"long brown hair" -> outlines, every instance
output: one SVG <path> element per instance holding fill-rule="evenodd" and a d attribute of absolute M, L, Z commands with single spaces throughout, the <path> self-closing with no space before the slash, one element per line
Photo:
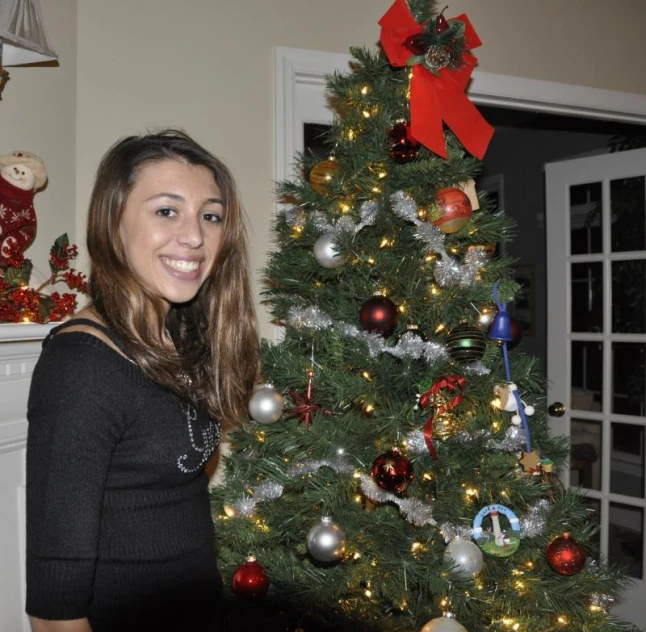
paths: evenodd
<path fill-rule="evenodd" d="M 257 328 L 248 272 L 247 241 L 242 210 L 233 176 L 224 164 L 181 130 L 168 129 L 157 133 L 124 138 L 111 147 L 100 163 L 90 200 L 87 229 L 87 245 L 91 262 L 90 289 L 93 306 L 102 319 L 122 338 L 129 354 L 153 381 L 185 398 L 202 403 L 213 417 L 228 426 L 243 416 L 259 367 L 259 348 Z M 224 207 L 222 236 L 218 253 L 211 272 L 194 299 L 186 304 L 172 306 L 166 317 L 162 299 L 152 294 L 130 269 L 119 233 L 119 226 L 127 200 L 143 167 L 169 159 L 208 168 L 221 191 Z M 177 352 L 169 352 L 160 335 L 164 328 L 168 328 Z"/>

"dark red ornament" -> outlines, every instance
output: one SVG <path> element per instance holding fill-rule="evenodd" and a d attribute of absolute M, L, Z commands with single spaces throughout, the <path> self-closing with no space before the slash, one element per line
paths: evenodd
<path fill-rule="evenodd" d="M 237 568 L 233 575 L 232 582 L 232 588 L 234 593 L 239 597 L 247 599 L 259 599 L 265 595 L 269 587 L 270 582 L 263 567 L 258 562 L 254 557 L 249 557 L 246 562 Z"/>
<path fill-rule="evenodd" d="M 448 5 L 444 7 L 444 8 L 437 17 L 435 23 L 435 28 L 436 34 L 440 34 L 448 29 L 449 27 L 448 21 L 446 19 L 443 14 L 448 7 Z"/>
<path fill-rule="evenodd" d="M 519 345 L 522 340 L 523 334 L 522 330 L 517 320 L 513 318 L 510 318 L 510 329 L 512 337 L 513 337 L 511 341 L 507 341 L 507 349 L 509 350 L 513 349 Z M 489 324 L 487 328 L 487 337 L 489 337 L 489 333 L 492 327 L 494 321 L 492 320 Z M 494 339 L 494 342 L 498 343 Z"/>
<path fill-rule="evenodd" d="M 435 196 L 435 204 L 432 210 L 433 216 L 433 224 L 446 234 L 457 232 L 469 222 L 472 214 L 472 205 L 466 193 L 461 189 L 454 187 L 448 187 L 437 190 Z"/>
<path fill-rule="evenodd" d="M 428 48 L 428 47 L 424 41 L 424 34 L 420 33 L 419 34 L 408 36 L 404 41 L 404 47 L 406 48 L 414 55 L 420 56 L 425 54 Z"/>
<path fill-rule="evenodd" d="M 369 332 L 380 334 L 387 338 L 391 334 L 397 325 L 399 320 L 399 313 L 396 305 L 386 297 L 377 295 L 371 298 L 366 301 L 361 308 L 360 315 L 360 321 L 363 327 Z"/>
<path fill-rule="evenodd" d="M 411 128 L 407 123 L 402 121 L 395 124 L 389 129 L 387 134 L 389 149 L 389 154 L 393 161 L 400 164 L 407 163 L 415 159 L 419 151 L 420 143 L 411 136 Z"/>
<path fill-rule="evenodd" d="M 393 448 L 378 457 L 374 462 L 372 470 L 372 475 L 377 485 L 381 488 L 389 492 L 398 494 L 405 491 L 414 477 L 413 467 L 410 461 L 397 450 Z"/>
<path fill-rule="evenodd" d="M 551 568 L 557 573 L 565 576 L 569 576 L 577 574 L 583 569 L 587 558 L 586 552 L 582 545 L 568 534 L 555 537 L 548 545 L 545 553 L 547 561 Z"/>

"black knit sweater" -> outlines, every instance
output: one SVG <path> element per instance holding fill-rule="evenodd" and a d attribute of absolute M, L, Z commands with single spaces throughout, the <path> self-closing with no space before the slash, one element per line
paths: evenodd
<path fill-rule="evenodd" d="M 94 632 L 113 630 L 212 630 L 220 581 L 215 559 L 205 464 L 219 443 L 219 426 L 211 421 L 204 410 L 196 410 L 149 380 L 139 367 L 90 333 L 53 331 L 46 342 L 32 379 L 28 408 L 27 477 L 27 613 L 36 617 L 61 620 L 88 617 Z"/>

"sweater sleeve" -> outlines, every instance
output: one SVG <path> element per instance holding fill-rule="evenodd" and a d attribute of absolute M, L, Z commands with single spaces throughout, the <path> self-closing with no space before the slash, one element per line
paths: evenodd
<path fill-rule="evenodd" d="M 86 617 L 91 599 L 104 491 L 114 449 L 125 429 L 123 405 L 125 375 L 116 367 L 112 352 L 93 336 L 94 343 L 82 342 L 73 334 L 58 334 L 46 347 L 33 373 L 28 406 L 27 473 L 27 614 L 45 619 L 64 620 Z"/>

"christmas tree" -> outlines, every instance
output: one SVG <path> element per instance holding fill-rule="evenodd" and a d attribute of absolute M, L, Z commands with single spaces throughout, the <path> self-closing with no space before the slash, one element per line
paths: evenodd
<path fill-rule="evenodd" d="M 234 629 L 254 610 L 266 629 L 417 631 L 592 631 L 632 629 L 608 615 L 612 599 L 627 581 L 618 570 L 603 565 L 593 546 L 595 527 L 578 494 L 559 485 L 556 474 L 570 453 L 566 440 L 548 436 L 546 384 L 535 360 L 516 347 L 520 335 L 506 308 L 520 288 L 511 280 L 511 262 L 496 255 L 495 244 L 510 240 L 514 225 L 472 184 L 493 131 L 464 94 L 480 42 L 466 15 L 451 19 L 431 11 L 428 0 L 397 0 L 380 22 L 383 51 L 354 50 L 350 72 L 332 75 L 327 83 L 337 116 L 326 138 L 330 155 L 324 161 L 306 153 L 297 157 L 301 178 L 279 184 L 281 207 L 275 223 L 276 248 L 266 268 L 266 301 L 285 334 L 280 343 L 263 346 L 263 377 L 268 381 L 250 398 L 250 424 L 232 434 L 232 454 L 226 458 L 226 483 L 212 490 L 218 552 L 228 594 L 237 602 Z"/>

